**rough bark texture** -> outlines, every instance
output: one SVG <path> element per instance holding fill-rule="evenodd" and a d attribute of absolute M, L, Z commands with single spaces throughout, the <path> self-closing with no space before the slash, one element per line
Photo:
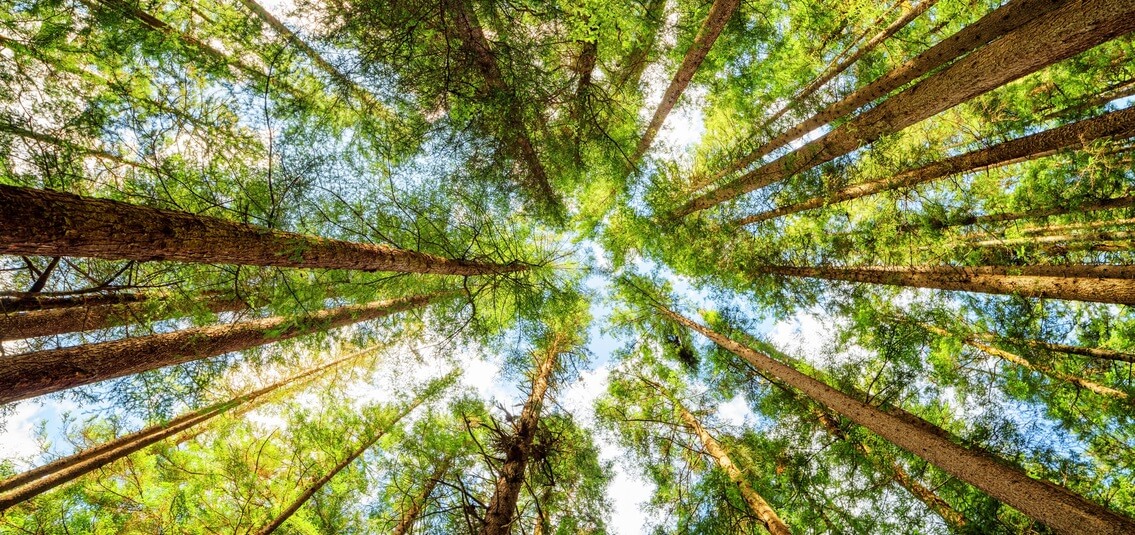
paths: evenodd
<path fill-rule="evenodd" d="M 674 403 L 687 427 L 697 436 L 706 450 L 724 472 L 737 487 L 751 511 L 763 524 L 767 531 L 773 535 L 790 535 L 791 531 L 759 493 L 750 485 L 741 471 L 732 461 L 726 448 L 709 433 L 693 414 L 688 411 L 680 402 L 671 398 Z"/>
<path fill-rule="evenodd" d="M 1101 395 L 1127 401 L 1131 401 L 1126 393 L 1079 377 L 1059 372 L 1048 366 L 1033 363 L 1018 355 L 984 343 L 972 337 L 959 337 L 962 342 L 989 355 L 994 356 L 1027 369 L 1038 372 L 1057 380 L 1065 382 Z M 950 338 L 955 337 L 951 332 L 931 324 L 920 324 L 924 329 L 939 336 Z"/>
<path fill-rule="evenodd" d="M 752 267 L 749 271 L 754 274 L 770 274 L 876 284 L 995 294 L 1013 294 L 1027 297 L 1048 298 L 1119 304 L 1135 304 L 1135 280 L 1130 266 L 1085 265 L 1073 266 L 1033 266 L 1013 267 L 991 266 L 965 267 L 943 266 L 915 267 L 808 267 L 763 265 Z"/>
<path fill-rule="evenodd" d="M 746 225 L 768 220 L 786 215 L 871 195 L 884 191 L 910 187 L 955 174 L 971 172 L 997 166 L 1002 166 L 1048 155 L 1060 150 L 1074 147 L 1079 148 L 1095 140 L 1106 137 L 1121 139 L 1135 136 L 1135 109 L 1130 108 L 1109 113 L 1099 117 L 1070 124 L 950 158 L 882 179 L 849 186 L 826 195 L 814 197 L 807 200 L 742 218 L 736 221 L 736 225 Z"/>
<path fill-rule="evenodd" d="M 327 329 L 340 327 L 420 307 L 451 293 L 416 296 L 324 310 L 295 318 L 278 316 L 230 324 L 194 328 L 173 332 L 59 349 L 31 352 L 0 359 L 0 405 L 96 382 L 239 351 Z"/>
<path fill-rule="evenodd" d="M 425 481 L 421 493 L 413 500 L 408 508 L 402 513 L 399 521 L 390 535 L 407 535 L 420 515 L 438 483 L 442 479 L 452 466 L 452 458 L 445 458 L 439 464 L 431 476 Z"/>
<path fill-rule="evenodd" d="M 508 442 L 504 461 L 501 466 L 494 492 L 484 516 L 484 525 L 480 533 L 484 535 L 508 535 L 515 517 L 515 511 L 519 495 L 524 483 L 526 469 L 532 453 L 532 448 L 546 394 L 551 385 L 553 373 L 557 366 L 560 353 L 567 349 L 562 346 L 564 338 L 557 334 L 546 349 L 533 378 L 530 394 L 515 425 L 516 429 L 514 436 Z"/>
<path fill-rule="evenodd" d="M 115 304 L 140 303 L 149 300 L 151 296 L 143 293 L 125 292 L 109 292 L 103 293 L 58 295 L 48 294 L 32 294 L 0 298 L 0 313 L 10 313 L 79 307 L 91 307 Z"/>
<path fill-rule="evenodd" d="M 711 183 L 743 169 L 764 156 L 796 139 L 881 97 L 942 65 L 947 64 L 983 46 L 1026 23 L 1064 4 L 1068 0 L 1018 0 L 1011 1 L 874 81 L 855 91 L 734 162 L 713 176 Z"/>
<path fill-rule="evenodd" d="M 1016 30 L 958 61 L 952 65 L 837 127 L 824 136 L 695 199 L 678 209 L 673 216 L 679 217 L 707 208 L 781 180 L 834 159 L 873 142 L 886 134 L 895 132 L 1068 57 L 1135 30 L 1135 4 L 1127 0 L 1072 0 L 1065 5 L 1030 21 Z"/>
<path fill-rule="evenodd" d="M 723 348 L 737 355 L 762 372 L 777 378 L 812 399 L 917 456 L 1060 532 L 1071 533 L 1092 533 L 1098 535 L 1115 535 L 1135 533 L 1135 521 L 1111 511 L 1055 484 L 1031 478 L 1018 468 L 1012 466 L 984 451 L 964 447 L 951 441 L 943 430 L 916 416 L 896 408 L 883 409 L 858 400 L 763 354 L 660 306 L 659 312 L 679 323 L 702 334 Z"/>
<path fill-rule="evenodd" d="M 666 90 L 631 158 L 630 165 L 636 165 L 652 144 L 666 118 L 676 104 L 715 42 L 740 4 L 740 0 L 714 0 L 707 17 L 700 28 L 692 44 L 686 53 L 681 64 Z"/>
<path fill-rule="evenodd" d="M 349 455 L 330 469 L 327 473 L 314 481 L 286 508 L 277 515 L 267 524 L 257 531 L 256 535 L 267 535 L 274 532 L 279 528 L 305 504 L 313 496 L 339 473 L 359 457 L 385 435 L 388 430 L 423 402 L 423 398 L 419 397 L 401 412 L 390 422 L 386 424 L 384 428 L 377 431 L 375 435 L 365 441 Z"/>
<path fill-rule="evenodd" d="M 165 423 L 153 425 L 27 471 L 0 482 L 0 511 L 27 500 L 60 485 L 64 484 L 173 435 L 198 426 L 211 419 L 239 407 L 245 406 L 281 388 L 312 377 L 372 350 L 372 348 L 349 355 L 249 393 L 177 417 Z"/>
<path fill-rule="evenodd" d="M 514 263 L 504 265 L 452 259 L 380 245 L 349 242 L 274 230 L 212 217 L 147 207 L 111 200 L 86 197 L 60 192 L 0 185 L 0 228 L 6 229 L 0 236 L 0 254 L 87 257 L 115 260 L 126 259 L 142 261 L 163 260 L 186 262 L 267 266 L 468 275 L 503 273 L 525 270 L 526 266 Z"/>
<path fill-rule="evenodd" d="M 0 315 L 0 341 L 4 341 L 56 335 L 102 329 L 135 323 L 152 319 L 166 319 L 178 315 L 179 310 L 167 310 L 162 317 L 154 317 L 152 303 L 141 302 L 126 304 L 109 304 L 81 307 L 57 308 Z M 232 312 L 248 309 L 247 303 L 236 299 L 214 298 L 204 304 L 212 313 Z"/>
<path fill-rule="evenodd" d="M 520 106 L 521 101 L 506 81 L 474 10 L 467 0 L 445 0 L 443 4 L 446 16 L 452 23 L 451 29 L 460 42 L 462 49 L 470 58 L 484 79 L 486 92 L 497 95 L 509 107 L 505 119 L 513 137 L 513 148 L 528 170 L 528 177 L 522 184 L 537 200 L 551 210 L 559 211 L 562 204 L 554 190 L 534 146 Z"/>

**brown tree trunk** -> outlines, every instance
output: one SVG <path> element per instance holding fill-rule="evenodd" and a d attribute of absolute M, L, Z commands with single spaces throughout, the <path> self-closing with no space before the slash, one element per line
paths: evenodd
<path fill-rule="evenodd" d="M 93 307 L 118 304 L 139 303 L 152 299 L 148 294 L 129 292 L 109 292 L 103 293 L 59 295 L 55 294 L 29 294 L 12 297 L 6 297 L 0 298 L 0 312 L 8 314 L 19 312 L 36 311 L 80 307 Z"/>
<path fill-rule="evenodd" d="M 967 215 L 941 220 L 930 221 L 930 227 L 939 230 L 956 227 L 997 223 L 1070 214 L 1124 208 L 1135 205 L 1135 196 L 1124 196 L 1097 201 L 1092 201 L 1077 205 L 1070 203 L 1065 203 L 1055 207 L 1048 207 L 1012 212 L 978 215 Z M 908 232 L 916 228 L 913 226 L 901 226 L 899 232 Z"/>
<path fill-rule="evenodd" d="M 674 403 L 687 427 L 699 438 L 706 450 L 728 477 L 735 484 L 753 514 L 760 520 L 767 531 L 773 535 L 790 535 L 791 531 L 772 508 L 749 483 L 742 472 L 732 461 L 726 448 L 710 434 L 698 420 L 678 401 L 671 396 L 670 400 Z"/>
<path fill-rule="evenodd" d="M 454 293 L 448 292 L 402 298 L 361 305 L 350 305 L 311 313 L 297 318 L 278 316 L 236 323 L 193 328 L 179 331 L 66 348 L 31 352 L 0 359 L 0 405 L 96 382 L 239 351 L 316 332 L 370 320 L 417 308 Z"/>
<path fill-rule="evenodd" d="M 991 341 L 1002 340 L 1006 343 L 1020 346 L 1024 346 L 1067 354 L 1078 355 L 1091 358 L 1135 363 L 1135 354 L 1105 348 L 1093 347 L 1088 347 L 1054 343 L 1037 340 L 1013 338 L 999 338 L 990 334 L 978 335 L 982 340 Z"/>
<path fill-rule="evenodd" d="M 355 359 L 375 348 L 369 348 L 325 364 L 257 390 L 180 416 L 161 424 L 156 424 L 27 471 L 0 482 L 0 511 L 4 510 L 91 472 L 176 434 L 204 423 L 231 410 L 248 405 L 281 388 L 315 376 L 347 361 Z"/>
<path fill-rule="evenodd" d="M 958 337 L 964 343 L 989 355 L 994 356 L 1027 369 L 1038 372 L 1052 378 L 1093 392 L 1100 395 L 1126 401 L 1131 401 L 1126 393 L 1076 376 L 1065 374 L 1044 365 L 1031 363 L 1027 359 L 1015 354 L 981 342 L 974 337 Z M 942 337 L 955 339 L 955 335 L 946 330 L 931 324 L 922 323 L 921 326 L 928 331 Z"/>
<path fill-rule="evenodd" d="M 749 271 L 754 274 L 771 274 L 875 284 L 994 294 L 1019 295 L 1026 297 L 1048 298 L 1119 304 L 1135 304 L 1135 282 L 1131 268 L 1127 266 L 1089 265 L 1065 266 L 1027 266 L 1019 267 L 985 266 L 968 267 L 940 266 L 891 267 L 885 266 L 850 267 L 807 267 L 766 265 L 752 267 Z"/>
<path fill-rule="evenodd" d="M 1015 0 L 1009 2 L 874 81 L 855 91 L 734 162 L 714 175 L 709 182 L 715 182 L 729 175 L 742 170 L 763 157 L 808 133 L 850 113 L 940 66 L 945 65 L 997 39 L 1030 21 L 1064 4 L 1068 0 Z"/>
<path fill-rule="evenodd" d="M 1129 240 L 1135 236 L 1135 232 L 1128 231 L 1106 232 L 1098 231 L 1094 232 L 1062 235 L 1031 236 L 1016 238 L 996 238 L 992 239 L 957 242 L 954 246 L 975 247 L 1012 247 L 1024 245 L 1043 245 L 1073 243 Z"/>
<path fill-rule="evenodd" d="M 339 473 L 364 453 L 386 434 L 388 430 L 416 408 L 425 400 L 420 396 L 398 414 L 395 418 L 380 429 L 370 438 L 366 440 L 348 456 L 334 466 L 325 474 L 311 483 L 298 497 L 268 523 L 257 531 L 256 535 L 267 535 L 277 530 L 309 500 Z"/>
<path fill-rule="evenodd" d="M 1024 228 L 1020 229 L 1021 233 L 1027 235 L 1044 235 L 1062 232 L 1080 230 L 1095 229 L 1118 226 L 1123 226 L 1135 224 L 1135 218 L 1128 218 L 1124 219 L 1096 221 L 1082 223 L 1073 223 L 1057 225 L 1044 225 Z"/>
<path fill-rule="evenodd" d="M 421 492 L 417 497 L 402 514 L 398 523 L 390 535 L 407 535 L 425 507 L 438 482 L 442 479 L 452 466 L 452 459 L 447 457 L 440 462 L 431 476 L 426 480 Z"/>
<path fill-rule="evenodd" d="M 630 160 L 630 166 L 636 165 L 650 147 L 665 120 L 680 98 L 715 42 L 740 4 L 740 0 L 714 0 L 707 16 L 684 57 L 682 62 L 666 90 Z"/>
<path fill-rule="evenodd" d="M 814 197 L 804 201 L 745 217 L 735 221 L 736 225 L 746 225 L 874 194 L 884 191 L 910 187 L 955 174 L 967 173 L 1041 157 L 1072 147 L 1078 148 L 1103 137 L 1126 138 L 1135 135 L 1135 107 L 1120 111 L 1108 113 L 1100 117 L 1081 121 L 950 158 L 897 174 L 887 178 L 849 186 L 826 195 Z"/>
<path fill-rule="evenodd" d="M 713 206 L 825 163 L 871 143 L 886 134 L 895 132 L 1068 57 L 1135 30 L 1135 4 L 1127 0 L 1072 0 L 1062 7 L 1037 18 L 913 86 L 839 126 L 820 138 L 805 145 L 724 185 L 695 198 L 675 211 L 674 217 L 681 217 Z"/>
<path fill-rule="evenodd" d="M 648 57 L 655 47 L 658 39 L 658 35 L 663 23 L 666 0 L 649 0 L 644 13 L 646 35 L 638 38 L 634 47 L 627 56 L 620 63 L 620 69 L 615 78 L 616 88 L 621 89 L 630 83 L 633 89 L 637 89 L 644 71 L 648 63 Z"/>
<path fill-rule="evenodd" d="M 774 377 L 821 404 L 947 472 L 1058 531 L 1070 533 L 1090 532 L 1099 535 L 1117 535 L 1135 533 L 1135 522 L 1052 483 L 1033 479 L 1021 470 L 984 451 L 964 447 L 951 441 L 943 430 L 916 416 L 896 408 L 883 409 L 858 400 L 790 367 L 663 307 L 658 307 L 659 312 L 680 324 L 705 336 L 724 349 L 737 355 L 762 372 Z"/>
<path fill-rule="evenodd" d="M 68 193 L 0 185 L 0 228 L 6 229 L 0 236 L 0 254 L 92 257 L 112 260 L 125 259 L 144 261 L 157 260 L 266 266 L 470 275 L 523 271 L 527 267 L 516 263 L 502 265 L 452 259 L 380 245 L 349 242 L 274 230 L 212 217 L 140 206 L 112 200 L 78 196 Z"/>
<path fill-rule="evenodd" d="M 528 178 L 521 183 L 543 206 L 559 212 L 561 203 L 553 188 L 534 146 L 520 106 L 521 101 L 505 80 L 489 42 L 486 38 L 473 7 L 468 0 L 445 0 L 442 5 L 446 15 L 452 22 L 452 30 L 461 43 L 461 47 L 471 58 L 484 79 L 486 92 L 497 94 L 508 107 L 506 121 L 513 136 L 513 148 L 528 170 Z"/>
<path fill-rule="evenodd" d="M 516 431 L 507 443 L 507 450 L 496 482 L 495 489 L 484 516 L 484 525 L 480 533 L 484 535 L 508 535 L 512 525 L 519 495 L 525 480 L 525 475 L 546 394 L 552 383 L 554 373 L 561 353 L 570 348 L 564 347 L 566 334 L 555 333 L 539 363 L 533 379 L 530 393 L 515 426 Z"/>
<path fill-rule="evenodd" d="M 110 304 L 82 307 L 58 308 L 0 315 L 0 341 L 15 340 L 103 329 L 145 321 L 149 319 L 167 319 L 184 312 L 180 310 L 166 310 L 164 315 L 152 318 L 153 303 L 141 302 L 127 304 Z M 212 313 L 232 312 L 248 309 L 248 304 L 240 300 L 227 298 L 211 298 L 204 304 Z"/>

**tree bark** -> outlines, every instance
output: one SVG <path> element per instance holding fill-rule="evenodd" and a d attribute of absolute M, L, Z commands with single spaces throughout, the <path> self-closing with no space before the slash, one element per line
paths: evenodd
<path fill-rule="evenodd" d="M 950 218 L 945 220 L 932 220 L 929 226 L 934 229 L 940 230 L 954 227 L 1000 223 L 1025 219 L 1040 218 L 1077 213 L 1123 208 L 1135 205 L 1135 196 L 1124 196 L 1114 198 L 1088 202 L 1079 205 L 1064 203 L 1059 206 L 1030 209 L 1021 211 L 980 215 L 973 214 Z M 898 231 L 907 232 L 913 230 L 915 226 L 901 226 Z"/>
<path fill-rule="evenodd" d="M 1135 304 L 1135 283 L 1131 267 L 1099 265 L 1006 267 L 998 266 L 957 267 L 953 266 L 928 266 L 806 267 L 763 265 L 750 267 L 749 272 L 755 274 L 769 274 L 886 285 L 1021 296 L 1131 305 Z"/>
<path fill-rule="evenodd" d="M 316 332 L 370 320 L 421 307 L 456 292 L 445 292 L 374 302 L 363 305 L 350 305 L 311 313 L 297 318 L 278 316 L 231 324 L 200 327 L 173 332 L 65 348 L 32 352 L 0 359 L 0 405 L 88 384 L 239 351 Z"/>
<path fill-rule="evenodd" d="M 484 516 L 484 525 L 480 533 L 484 535 L 508 535 L 514 519 L 517 502 L 524 482 L 526 469 L 532 453 L 532 448 L 546 394 L 551 385 L 560 354 L 569 348 L 564 347 L 566 334 L 556 333 L 545 351 L 534 376 L 530 393 L 515 426 L 516 432 L 507 443 L 507 450 L 495 485 L 495 489 Z"/>
<path fill-rule="evenodd" d="M 979 335 L 982 340 L 991 341 L 1001 340 L 1006 343 L 1020 346 L 1024 346 L 1067 354 L 1077 355 L 1091 358 L 1135 363 L 1135 354 L 1104 348 L 1079 346 L 1054 343 L 1038 340 L 1014 338 L 999 338 L 991 334 Z"/>
<path fill-rule="evenodd" d="M 715 42 L 740 4 L 740 0 L 714 0 L 708 14 L 665 92 L 631 158 L 630 163 L 632 167 L 638 163 L 650 147 L 666 118 L 676 104 Z"/>
<path fill-rule="evenodd" d="M 747 225 L 783 216 L 871 195 L 881 192 L 914 186 L 947 176 L 1002 166 L 1049 155 L 1063 149 L 1085 146 L 1092 141 L 1106 137 L 1123 139 L 1135 136 L 1135 108 L 1128 108 L 1095 118 L 1077 122 L 936 162 L 883 179 L 852 185 L 828 194 L 738 219 L 734 223 L 738 225 Z"/>
<path fill-rule="evenodd" d="M 279 389 L 310 378 L 346 362 L 373 351 L 372 347 L 325 364 L 257 390 L 180 416 L 161 424 L 156 424 L 27 471 L 0 482 L 0 511 L 4 510 L 82 476 L 183 431 L 199 426 L 215 417 L 258 400 Z"/>
<path fill-rule="evenodd" d="M 679 401 L 671 397 L 671 401 L 674 403 L 687 427 L 699 438 L 706 450 L 719 466 L 736 486 L 753 514 L 760 520 L 767 531 L 773 535 L 790 535 L 791 531 L 767 502 L 749 483 L 739 468 L 733 463 L 726 448 L 709 433 L 693 414 L 688 411 Z"/>
<path fill-rule="evenodd" d="M 89 257 L 113 260 L 124 259 L 143 261 L 157 260 L 266 266 L 468 275 L 507 273 L 528 269 L 519 263 L 495 264 L 447 258 L 380 245 L 349 242 L 274 230 L 213 217 L 140 206 L 112 200 L 78 196 L 68 193 L 0 185 L 0 227 L 6 230 L 0 237 L 0 254 Z"/>
<path fill-rule="evenodd" d="M 657 307 L 659 312 L 674 321 L 707 337 L 716 344 L 740 357 L 759 370 L 782 381 L 810 398 L 900 447 L 1058 531 L 1070 533 L 1093 533 L 1099 535 L 1117 535 L 1135 532 L 1135 522 L 1088 500 L 1060 486 L 1031 478 L 1021 470 L 983 450 L 967 448 L 953 442 L 943 430 L 916 416 L 896 408 L 883 409 L 858 400 L 790 367 L 663 307 Z"/>
<path fill-rule="evenodd" d="M 1065 382 L 1090 391 L 1100 395 L 1130 402 L 1129 396 L 1124 392 L 1075 376 L 1057 371 L 1048 366 L 1032 363 L 1020 356 L 993 346 L 983 343 L 972 337 L 962 336 L 958 338 L 964 343 L 989 355 L 994 356 L 1027 369 L 1038 372 L 1054 379 Z M 931 324 L 922 323 L 921 326 L 928 331 L 942 337 L 955 339 L 955 335 L 946 330 Z"/>
<path fill-rule="evenodd" d="M 452 459 L 447 457 L 440 462 L 431 476 L 426 480 L 421 492 L 416 500 L 412 501 L 410 505 L 402 514 L 398 523 L 390 535 L 407 535 L 420 515 L 439 481 L 442 479 L 452 466 Z"/>
<path fill-rule="evenodd" d="M 269 535 L 278 529 L 321 489 L 339 473 L 364 453 L 386 434 L 388 430 L 416 408 L 424 401 L 424 397 L 418 397 L 383 428 L 377 431 L 374 436 L 366 440 L 348 456 L 334 466 L 325 474 L 311 483 L 290 505 L 274 517 L 271 521 L 256 532 L 257 535 Z"/>
<path fill-rule="evenodd" d="M 759 147 L 715 174 L 709 182 L 715 182 L 729 175 L 742 170 L 763 157 L 808 133 L 850 113 L 940 66 L 945 65 L 999 38 L 1032 20 L 1064 4 L 1068 0 L 1015 0 L 1007 3 L 879 78 L 852 93 Z"/>
<path fill-rule="evenodd" d="M 1044 225 L 1024 228 L 1020 229 L 1021 233 L 1027 235 L 1046 235 L 1061 232 L 1080 230 L 1095 229 L 1118 226 L 1123 226 L 1135 224 L 1135 218 L 1128 218 L 1114 220 L 1094 221 L 1082 223 L 1073 223 L 1058 225 Z"/>
<path fill-rule="evenodd" d="M 152 299 L 148 294 L 129 292 L 108 292 L 101 293 L 66 295 L 41 295 L 29 294 L 16 297 L 6 297 L 0 298 L 0 312 L 8 314 L 19 312 L 38 311 L 79 307 L 95 307 L 116 304 L 139 303 Z"/>
<path fill-rule="evenodd" d="M 167 310 L 161 317 L 152 317 L 153 303 L 140 302 L 127 304 L 109 304 L 81 307 L 59 308 L 0 315 L 0 341 L 6 341 L 103 329 L 140 322 L 149 319 L 167 319 L 184 312 L 180 310 Z M 227 298 L 211 298 L 204 304 L 212 313 L 233 312 L 248 309 L 248 304 L 240 300 Z"/>
<path fill-rule="evenodd" d="M 895 132 L 1068 57 L 1135 30 L 1135 4 L 1127 0 L 1072 0 L 1064 6 L 1032 20 L 1014 31 L 850 120 L 817 139 L 724 185 L 695 198 L 676 210 L 673 217 L 681 217 L 716 205 L 830 161 L 871 143 L 884 135 Z"/>
<path fill-rule="evenodd" d="M 546 207 L 555 211 L 561 211 L 561 202 L 554 190 L 536 151 L 524 119 L 523 111 L 520 106 L 520 100 L 505 80 L 489 42 L 485 37 L 483 30 L 473 8 L 467 0 L 445 0 L 442 7 L 452 22 L 452 29 L 461 43 L 461 47 L 470 58 L 484 79 L 486 92 L 497 94 L 508 106 L 506 122 L 513 135 L 513 149 L 528 169 L 528 178 L 520 184 Z"/>

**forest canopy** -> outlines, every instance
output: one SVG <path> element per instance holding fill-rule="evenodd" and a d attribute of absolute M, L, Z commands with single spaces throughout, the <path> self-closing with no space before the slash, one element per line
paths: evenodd
<path fill-rule="evenodd" d="M 0 0 L 0 330 L 0 533 L 456 533 L 460 534 L 1135 533 L 1135 3 L 1130 0 L 439 0 L 277 0 Z"/>

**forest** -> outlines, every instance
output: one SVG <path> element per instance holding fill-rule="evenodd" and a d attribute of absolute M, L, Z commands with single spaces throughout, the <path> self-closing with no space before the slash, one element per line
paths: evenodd
<path fill-rule="evenodd" d="M 1135 0 L 0 0 L 0 336 L 0 534 L 468 534 L 1134 534 L 1135 516 Z"/>

